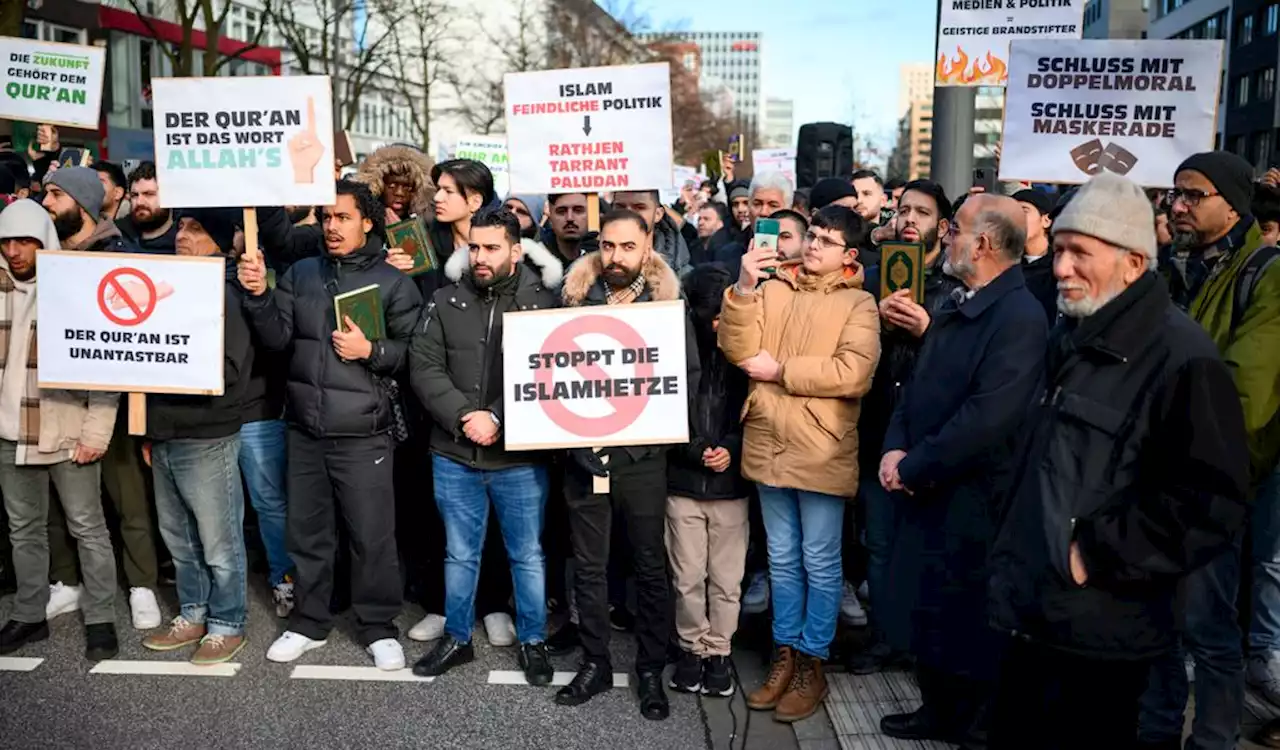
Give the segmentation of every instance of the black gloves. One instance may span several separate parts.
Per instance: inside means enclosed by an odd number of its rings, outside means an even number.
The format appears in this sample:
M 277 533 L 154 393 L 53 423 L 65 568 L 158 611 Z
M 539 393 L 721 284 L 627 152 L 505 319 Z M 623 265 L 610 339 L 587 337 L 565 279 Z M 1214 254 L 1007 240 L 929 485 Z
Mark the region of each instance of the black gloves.
M 568 450 L 569 455 L 573 462 L 588 473 L 595 476 L 604 477 L 608 476 L 608 470 L 601 458 L 602 454 L 598 454 L 589 448 L 578 448 Z

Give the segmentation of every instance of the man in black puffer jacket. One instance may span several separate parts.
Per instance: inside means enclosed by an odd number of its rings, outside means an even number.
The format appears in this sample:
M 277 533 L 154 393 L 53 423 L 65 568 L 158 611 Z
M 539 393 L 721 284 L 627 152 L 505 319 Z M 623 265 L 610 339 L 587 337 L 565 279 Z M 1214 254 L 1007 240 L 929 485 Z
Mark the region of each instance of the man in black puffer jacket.
M 741 369 L 729 363 L 717 346 L 716 331 L 724 293 L 735 280 L 724 265 L 713 263 L 696 267 L 683 282 L 698 349 L 687 353 L 700 361 L 701 375 L 690 413 L 691 440 L 671 451 L 668 464 L 667 545 L 676 600 L 674 621 L 682 655 L 668 685 L 677 691 L 722 696 L 734 693 L 729 660 L 732 639 L 739 619 L 741 589 L 748 544 L 748 483 L 741 477 L 742 433 L 740 414 L 747 395 L 747 377 Z
M 352 547 L 352 602 L 360 638 L 381 669 L 403 669 L 404 659 L 393 620 L 401 609 L 401 591 L 394 532 L 394 494 L 392 480 L 395 414 L 388 385 L 405 362 L 408 344 L 418 318 L 422 300 L 411 279 L 384 261 L 384 210 L 365 185 L 340 179 L 335 204 L 324 209 L 322 248 L 291 266 L 272 291 L 267 289 L 262 255 L 241 258 L 240 281 L 251 296 L 245 303 L 262 345 L 274 351 L 291 350 L 286 392 L 286 418 L 290 427 L 288 437 L 289 505 L 287 543 L 296 568 L 295 605 L 288 629 L 268 652 L 269 660 L 287 662 L 324 643 L 333 624 L 329 608 L 336 541 L 335 502 L 347 521 Z M 337 326 L 334 317 L 334 296 L 377 285 L 388 338 L 370 341 L 355 326 Z

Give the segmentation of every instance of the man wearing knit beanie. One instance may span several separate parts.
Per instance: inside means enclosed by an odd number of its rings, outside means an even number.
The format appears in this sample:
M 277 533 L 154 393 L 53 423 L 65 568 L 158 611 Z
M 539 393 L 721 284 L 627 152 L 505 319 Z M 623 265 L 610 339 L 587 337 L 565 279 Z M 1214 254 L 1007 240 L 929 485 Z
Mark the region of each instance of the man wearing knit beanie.
M 1026 415 L 1020 439 L 1024 448 L 1010 470 L 1015 480 L 989 561 L 989 613 L 996 630 L 1023 635 L 1006 642 L 989 735 L 990 750 L 1119 747 L 1181 748 L 1182 706 L 1160 721 L 1174 721 L 1172 738 L 1139 731 L 1140 706 L 1163 701 L 1164 691 L 1143 698 L 1149 682 L 1163 688 L 1174 674 L 1186 679 L 1181 653 L 1176 651 L 1175 600 L 1185 578 L 1187 625 L 1235 615 L 1230 601 L 1213 611 L 1191 581 L 1205 563 L 1233 551 L 1249 512 L 1244 422 L 1232 377 L 1208 336 L 1171 303 L 1164 281 L 1153 269 L 1156 252 L 1152 209 L 1141 188 L 1126 178 L 1105 171 L 1080 188 L 1055 222 L 1053 239 L 1060 308 L 1067 317 L 1048 347 L 1044 377 L 1055 388 Z M 1197 653 L 1196 726 L 1213 730 L 1188 747 L 1234 749 L 1241 706 L 1228 714 L 1223 673 L 1203 677 Z M 1159 680 L 1151 680 L 1153 667 L 1162 669 Z
M 1242 158 L 1224 151 L 1193 155 L 1177 168 L 1169 201 L 1174 242 L 1163 268 L 1174 299 L 1209 334 L 1224 361 L 1232 363 L 1232 373 L 1244 412 L 1250 463 L 1250 484 L 1258 519 L 1280 515 L 1280 490 L 1274 481 L 1266 485 L 1280 459 L 1280 343 L 1280 265 L 1250 211 L 1253 170 Z M 1255 568 L 1247 669 L 1242 670 L 1241 635 L 1235 616 L 1234 599 L 1240 580 L 1240 552 L 1238 547 L 1194 573 L 1187 589 L 1198 595 L 1188 606 L 1184 643 L 1196 662 L 1194 744 L 1205 747 L 1234 746 L 1242 704 L 1241 675 L 1270 702 L 1280 703 L 1280 629 L 1274 625 L 1280 615 L 1280 583 L 1271 572 L 1280 561 L 1280 529 L 1268 522 L 1253 529 L 1253 564 Z M 1143 728 L 1166 728 L 1155 739 L 1173 738 L 1173 712 L 1182 711 L 1186 685 L 1176 685 L 1144 702 Z M 1175 675 L 1170 659 L 1166 674 Z
M 858 195 L 853 186 L 849 181 L 839 178 L 833 177 L 819 180 L 810 191 L 810 211 L 816 211 L 828 205 L 841 205 L 856 211 L 858 203 Z
M 104 195 L 104 190 L 95 170 L 85 167 L 65 167 L 49 173 L 44 180 L 45 193 L 42 204 L 50 214 L 62 244 L 62 249 L 79 251 L 92 250 L 128 251 L 132 250 L 112 221 L 98 221 Z

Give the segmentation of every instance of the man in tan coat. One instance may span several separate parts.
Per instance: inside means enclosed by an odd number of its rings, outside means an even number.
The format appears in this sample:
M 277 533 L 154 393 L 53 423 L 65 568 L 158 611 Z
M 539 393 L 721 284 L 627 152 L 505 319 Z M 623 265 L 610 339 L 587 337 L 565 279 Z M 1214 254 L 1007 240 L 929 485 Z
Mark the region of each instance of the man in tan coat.
M 862 289 L 863 271 L 856 254 L 870 227 L 852 209 L 831 205 L 814 214 L 802 259 L 779 264 L 772 250 L 751 248 L 744 257 L 738 282 L 726 293 L 718 335 L 720 349 L 752 379 L 744 411 L 743 476 L 757 483 L 768 542 L 775 650 L 772 667 L 764 685 L 748 697 L 748 706 L 758 710 L 774 709 L 777 721 L 795 721 L 813 715 L 828 690 L 820 667 L 834 634 L 842 594 L 841 533 L 845 502 L 855 496 L 858 484 L 858 419 L 861 397 L 868 392 L 879 355 L 879 321 L 874 297 Z M 774 279 L 760 283 L 778 265 Z

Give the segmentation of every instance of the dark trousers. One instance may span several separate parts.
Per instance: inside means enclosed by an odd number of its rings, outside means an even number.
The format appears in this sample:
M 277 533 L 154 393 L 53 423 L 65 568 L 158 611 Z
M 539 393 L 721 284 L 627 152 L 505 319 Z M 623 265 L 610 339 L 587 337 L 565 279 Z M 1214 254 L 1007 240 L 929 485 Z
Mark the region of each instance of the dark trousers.
M 916 676 L 922 699 L 922 708 L 930 717 L 931 722 L 947 736 L 968 739 L 985 737 L 990 719 L 991 697 L 994 689 L 990 683 L 945 671 L 917 661 Z
M 611 470 L 609 495 L 591 493 L 591 478 L 575 467 L 569 467 L 566 479 L 566 495 L 575 560 L 575 591 L 584 656 L 587 661 L 609 664 L 608 569 L 613 513 L 622 514 L 632 550 L 637 600 L 636 636 L 638 653 L 636 659 L 637 673 L 661 671 L 665 665 L 667 645 L 671 628 L 670 593 L 665 546 L 666 468 L 665 454 Z
M 988 746 L 990 750 L 1075 750 L 1079 748 L 1112 748 L 1119 750 L 1134 747 L 1136 742 L 1140 700 L 1147 683 L 1151 662 L 1094 659 L 1019 640 L 1010 643 L 1002 661 L 1001 674 L 992 712 Z
M 336 507 L 348 532 L 351 563 L 351 602 L 356 620 L 358 636 L 363 645 L 399 635 L 393 621 L 403 605 L 395 535 L 395 509 L 393 483 L 393 440 L 387 435 L 359 438 L 316 439 L 292 427 L 288 435 L 288 483 L 287 546 L 296 570 L 295 592 L 296 604 L 288 629 L 315 640 L 326 639 L 332 627 L 331 601 L 338 541 Z

